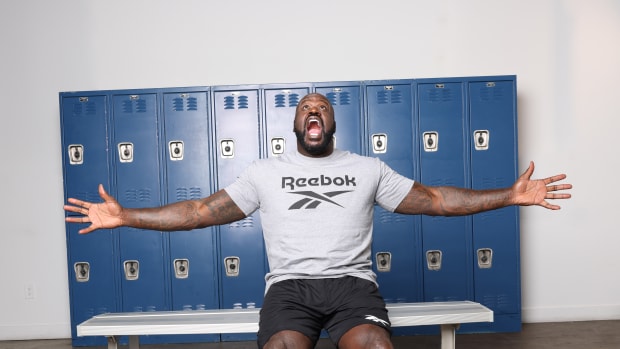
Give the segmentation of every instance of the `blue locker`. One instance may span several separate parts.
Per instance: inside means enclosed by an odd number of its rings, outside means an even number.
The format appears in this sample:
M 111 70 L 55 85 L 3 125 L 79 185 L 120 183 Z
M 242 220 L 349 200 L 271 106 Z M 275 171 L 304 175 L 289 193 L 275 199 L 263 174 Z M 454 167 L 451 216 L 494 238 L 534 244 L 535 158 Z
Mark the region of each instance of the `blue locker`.
M 296 137 L 293 131 L 293 125 L 296 108 L 299 102 L 304 96 L 310 92 L 310 86 L 292 84 L 279 86 L 273 85 L 268 85 L 262 89 L 264 96 L 264 105 L 266 153 L 267 157 L 276 156 L 285 153 L 294 152 L 296 148 Z
M 477 189 L 484 189 L 510 186 L 518 178 L 517 157 L 516 79 L 514 76 L 477 78 L 468 83 L 469 95 L 469 109 L 471 124 L 469 129 L 471 160 L 472 186 Z M 521 327 L 519 222 L 519 207 L 508 207 L 502 209 L 479 214 L 473 216 L 473 251 L 475 300 L 494 310 L 496 319 L 491 328 L 500 331 L 519 331 Z
M 164 131 L 163 142 L 166 188 L 165 203 L 198 199 L 208 196 L 212 193 L 212 179 L 210 167 L 211 161 L 212 144 L 210 132 L 210 106 L 209 89 L 184 89 L 164 90 L 163 95 L 163 123 Z M 170 254 L 167 265 L 170 282 L 172 302 L 171 310 L 188 310 L 217 309 L 219 305 L 216 242 L 215 228 L 210 227 L 191 231 L 171 232 L 167 234 Z M 219 335 L 197 335 L 174 339 L 175 342 L 188 341 L 219 341 Z
M 114 153 L 114 160 L 116 197 L 120 204 L 129 208 L 161 206 L 162 201 L 160 177 L 161 173 L 158 112 L 158 101 L 156 91 L 117 91 L 112 97 L 113 141 L 111 148 Z M 149 311 L 170 309 L 168 298 L 169 287 L 167 283 L 165 268 L 165 248 L 162 232 L 123 227 L 119 229 L 119 272 L 121 283 L 122 311 Z
M 362 85 L 358 82 L 351 83 L 339 83 L 315 84 L 315 92 L 322 94 L 327 97 L 334 109 L 336 122 L 335 147 L 341 150 L 347 150 L 353 153 L 362 154 L 362 143 L 364 132 L 364 128 L 362 114 Z
M 467 130 L 465 114 L 463 85 L 461 81 L 425 79 L 417 81 L 416 88 L 418 105 L 420 180 L 424 185 L 468 187 L 467 149 L 464 145 Z M 471 217 L 442 217 L 422 216 L 422 248 L 421 252 L 424 262 L 424 301 L 445 301 L 473 299 L 470 255 L 471 243 Z
M 258 87 L 245 86 L 238 89 L 213 88 L 213 104 L 217 167 L 217 183 L 219 188 L 224 188 L 235 180 L 240 173 L 255 160 L 260 157 L 260 140 L 259 135 L 260 115 L 260 96 Z M 220 297 L 220 308 L 238 308 L 261 307 L 266 283 L 264 277 L 267 271 L 265 252 L 259 213 L 255 213 L 241 221 L 219 227 Z M 232 340 L 249 340 L 257 338 L 255 334 L 222 334 L 221 339 L 225 341 Z
M 367 130 L 369 139 L 368 154 L 379 158 L 402 175 L 412 178 L 414 173 L 413 132 L 413 99 L 411 81 L 405 80 L 372 82 L 365 86 L 365 96 L 367 119 Z M 419 301 L 421 296 L 421 276 L 418 271 L 417 252 L 419 248 L 419 237 L 416 232 L 417 217 L 391 213 L 376 205 L 374 210 L 373 265 L 378 278 L 380 292 L 387 302 L 410 302 Z
M 61 111 L 62 147 L 65 190 L 65 200 L 70 197 L 88 201 L 101 202 L 96 186 L 101 183 L 108 191 L 110 187 L 108 143 L 108 100 L 105 94 L 83 94 L 61 93 L 60 97 Z M 115 276 L 114 244 L 115 238 L 111 230 L 102 230 L 96 234 L 78 235 L 78 231 L 88 224 L 66 224 L 70 295 L 72 344 L 76 346 L 95 345 L 102 345 L 106 342 L 104 338 L 90 337 L 77 337 L 76 330 L 77 325 L 95 315 L 118 310 Z

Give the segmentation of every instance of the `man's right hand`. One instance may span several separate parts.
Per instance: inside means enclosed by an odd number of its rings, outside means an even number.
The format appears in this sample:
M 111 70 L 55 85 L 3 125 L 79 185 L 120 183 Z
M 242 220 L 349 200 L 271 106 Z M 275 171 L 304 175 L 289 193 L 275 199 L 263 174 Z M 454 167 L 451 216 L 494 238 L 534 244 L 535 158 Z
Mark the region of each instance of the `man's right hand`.
M 114 197 L 110 196 L 100 183 L 98 189 L 99 195 L 105 201 L 101 203 L 94 203 L 82 201 L 74 198 L 68 198 L 69 205 L 64 205 L 64 211 L 73 212 L 81 214 L 83 216 L 69 216 L 65 218 L 66 222 L 75 223 L 91 223 L 91 225 L 83 229 L 79 230 L 79 234 L 86 234 L 98 229 L 108 229 L 115 228 L 122 225 L 122 217 L 123 208 Z

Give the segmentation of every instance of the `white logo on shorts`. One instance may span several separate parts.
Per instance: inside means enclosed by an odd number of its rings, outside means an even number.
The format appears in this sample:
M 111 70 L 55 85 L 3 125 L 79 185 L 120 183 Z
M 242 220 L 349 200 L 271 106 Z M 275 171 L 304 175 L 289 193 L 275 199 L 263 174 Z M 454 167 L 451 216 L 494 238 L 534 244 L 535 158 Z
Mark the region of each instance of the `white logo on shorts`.
M 389 322 L 386 321 L 378 318 L 375 316 L 371 315 L 367 315 L 365 318 L 366 320 L 370 320 L 381 324 L 386 327 L 387 327 L 390 325 Z

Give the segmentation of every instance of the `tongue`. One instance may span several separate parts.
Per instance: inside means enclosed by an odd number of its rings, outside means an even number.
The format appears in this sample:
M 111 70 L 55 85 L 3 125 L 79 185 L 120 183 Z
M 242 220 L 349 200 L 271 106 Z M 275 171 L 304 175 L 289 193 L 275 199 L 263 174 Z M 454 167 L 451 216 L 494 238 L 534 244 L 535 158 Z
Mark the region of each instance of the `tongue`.
M 321 128 L 319 124 L 313 122 L 308 125 L 308 134 L 311 136 L 316 136 L 320 135 L 321 131 Z

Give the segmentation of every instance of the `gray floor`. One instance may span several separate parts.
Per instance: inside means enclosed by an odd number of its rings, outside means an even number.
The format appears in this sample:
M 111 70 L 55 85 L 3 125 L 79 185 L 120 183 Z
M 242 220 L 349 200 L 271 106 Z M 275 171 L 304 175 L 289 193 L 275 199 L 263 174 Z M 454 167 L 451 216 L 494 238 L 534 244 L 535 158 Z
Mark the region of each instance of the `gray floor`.
M 501 334 L 467 334 L 457 335 L 456 344 L 457 349 L 540 349 L 548 349 L 552 348 L 563 349 L 620 349 L 620 320 L 609 321 L 573 322 L 530 324 L 524 324 L 522 332 Z M 0 341 L 0 349 L 72 349 L 71 342 L 68 338 L 57 340 Z M 231 349 L 256 348 L 254 342 L 229 342 L 227 343 L 215 343 L 172 345 L 141 345 L 143 349 Z M 440 349 L 440 336 L 414 336 L 412 337 L 394 337 L 393 341 L 396 349 Z M 315 349 L 334 349 L 333 345 L 327 340 L 321 339 Z M 100 349 L 103 347 L 86 347 L 94 349 Z

